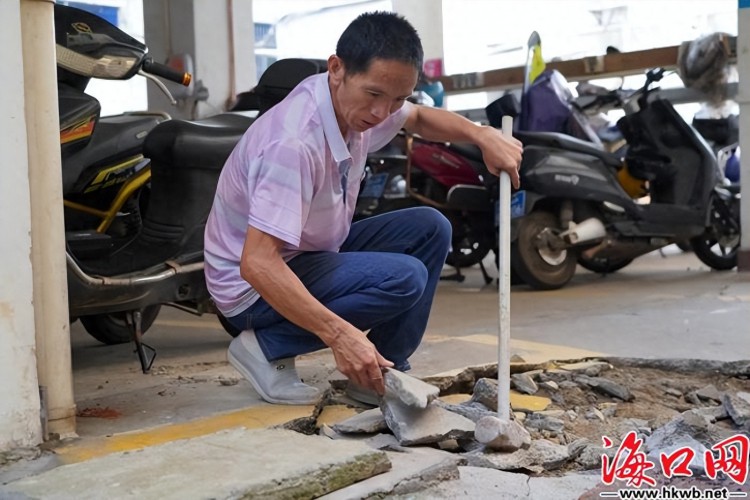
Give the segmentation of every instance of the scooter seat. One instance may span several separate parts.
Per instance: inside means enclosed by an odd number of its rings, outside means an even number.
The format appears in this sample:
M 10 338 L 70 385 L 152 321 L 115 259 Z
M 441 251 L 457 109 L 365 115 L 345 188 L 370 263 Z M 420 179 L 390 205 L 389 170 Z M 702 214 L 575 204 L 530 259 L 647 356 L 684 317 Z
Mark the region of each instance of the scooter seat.
M 590 155 L 598 158 L 608 165 L 619 169 L 623 164 L 622 158 L 618 155 L 604 150 L 589 142 L 564 134 L 552 132 L 540 132 L 518 131 L 513 135 L 525 145 L 532 145 L 566 150 Z
M 183 168 L 221 169 L 227 158 L 243 134 L 255 119 L 246 116 L 226 113 L 195 121 L 173 120 L 165 122 L 156 127 L 148 136 L 144 145 L 144 155 L 154 162 L 181 166 Z

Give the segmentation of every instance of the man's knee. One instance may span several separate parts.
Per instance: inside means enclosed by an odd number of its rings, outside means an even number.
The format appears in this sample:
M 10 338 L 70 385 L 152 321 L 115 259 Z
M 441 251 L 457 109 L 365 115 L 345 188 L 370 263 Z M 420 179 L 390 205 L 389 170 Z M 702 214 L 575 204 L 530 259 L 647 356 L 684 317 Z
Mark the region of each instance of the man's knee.
M 399 265 L 397 269 L 392 269 L 391 279 L 387 283 L 388 292 L 397 297 L 402 301 L 406 308 L 410 307 L 420 299 L 424 291 L 428 280 L 428 272 L 425 266 L 419 259 L 406 255 L 401 255 L 399 259 Z

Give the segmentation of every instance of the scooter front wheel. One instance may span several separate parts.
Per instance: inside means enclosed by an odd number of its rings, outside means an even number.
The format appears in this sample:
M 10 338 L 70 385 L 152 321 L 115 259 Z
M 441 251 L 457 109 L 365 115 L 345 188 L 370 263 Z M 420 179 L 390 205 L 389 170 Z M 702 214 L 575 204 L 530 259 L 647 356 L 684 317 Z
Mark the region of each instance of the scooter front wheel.
M 114 345 L 126 343 L 133 340 L 133 335 L 132 328 L 129 324 L 126 317 L 127 312 L 117 312 L 119 313 L 100 314 L 87 316 L 83 316 L 79 318 L 85 329 L 92 337 L 101 342 L 108 345 Z M 141 308 L 141 330 L 143 334 L 151 327 L 159 313 L 161 305 L 157 304 Z
M 730 270 L 737 266 L 737 255 L 740 243 L 740 230 L 739 201 L 736 197 L 726 201 L 716 197 L 712 199 L 711 210 L 711 220 L 710 225 L 703 234 L 690 240 L 690 244 L 694 253 L 703 263 L 716 270 Z
M 522 218 L 519 222 L 517 239 L 511 245 L 511 263 L 513 268 L 524 282 L 534 288 L 542 290 L 548 290 L 560 288 L 569 282 L 575 273 L 577 261 L 577 256 L 575 250 L 563 248 L 555 244 L 561 241 L 558 235 L 562 230 L 555 214 L 543 211 L 535 211 Z

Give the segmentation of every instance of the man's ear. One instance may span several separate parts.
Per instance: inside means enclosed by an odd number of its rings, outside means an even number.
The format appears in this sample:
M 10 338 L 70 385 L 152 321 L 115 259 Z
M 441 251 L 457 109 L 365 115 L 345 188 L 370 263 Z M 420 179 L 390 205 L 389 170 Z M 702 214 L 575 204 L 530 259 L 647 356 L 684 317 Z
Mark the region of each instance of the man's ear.
M 329 75 L 335 82 L 340 82 L 344 80 L 345 73 L 345 69 L 343 61 L 335 54 L 329 57 L 327 63 Z

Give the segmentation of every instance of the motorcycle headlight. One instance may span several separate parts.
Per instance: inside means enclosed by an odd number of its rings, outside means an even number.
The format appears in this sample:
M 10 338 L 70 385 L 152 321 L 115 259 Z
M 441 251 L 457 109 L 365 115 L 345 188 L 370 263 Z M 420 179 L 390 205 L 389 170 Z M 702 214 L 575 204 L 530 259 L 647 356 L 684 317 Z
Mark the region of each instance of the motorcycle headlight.
M 137 61 L 136 57 L 118 56 L 103 56 L 97 59 L 81 54 L 60 45 L 56 45 L 56 52 L 57 64 L 63 68 L 80 75 L 90 77 L 105 79 L 122 79 L 132 70 Z

